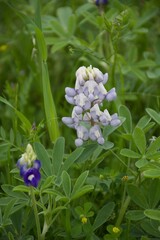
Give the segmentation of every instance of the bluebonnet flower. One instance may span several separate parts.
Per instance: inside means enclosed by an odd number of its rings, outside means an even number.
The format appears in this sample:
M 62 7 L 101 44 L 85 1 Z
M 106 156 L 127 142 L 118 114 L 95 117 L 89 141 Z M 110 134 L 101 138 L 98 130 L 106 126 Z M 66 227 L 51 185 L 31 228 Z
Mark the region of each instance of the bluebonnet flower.
M 20 171 L 20 175 L 23 179 L 25 184 L 28 186 L 32 186 L 37 187 L 41 177 L 40 170 L 41 166 L 41 162 L 37 159 L 35 152 L 34 152 L 32 147 L 29 143 L 26 148 L 26 150 L 24 154 L 23 153 L 20 159 L 19 159 L 17 163 L 17 167 L 18 167 Z
M 71 117 L 63 117 L 62 120 L 64 124 L 71 128 L 75 129 L 77 133 L 77 139 L 75 140 L 75 144 L 77 147 L 82 145 L 86 140 L 90 139 L 97 142 L 102 145 L 104 144 L 104 137 L 103 139 L 101 128 L 108 125 L 117 126 L 121 123 L 118 117 L 117 112 L 111 115 L 106 108 L 103 112 L 100 108 L 104 100 L 109 102 L 115 100 L 117 96 L 115 88 L 110 89 L 108 92 L 104 86 L 108 80 L 108 73 L 103 74 L 98 68 L 87 67 L 81 66 L 76 72 L 76 77 L 75 88 L 66 87 L 65 90 L 66 95 L 65 96 L 66 100 L 71 104 L 74 105 Z

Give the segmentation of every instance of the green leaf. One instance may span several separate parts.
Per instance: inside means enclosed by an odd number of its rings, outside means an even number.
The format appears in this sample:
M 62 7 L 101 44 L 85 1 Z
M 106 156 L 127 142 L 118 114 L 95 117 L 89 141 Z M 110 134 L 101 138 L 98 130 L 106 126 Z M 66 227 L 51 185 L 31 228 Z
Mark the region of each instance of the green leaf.
M 32 126 L 28 119 L 19 111 L 14 107 L 5 99 L 0 96 L 0 101 L 4 103 L 8 106 L 12 108 L 15 112 L 17 116 L 20 120 L 22 124 L 22 128 L 26 131 L 30 133 L 30 131 L 32 127 Z
M 133 139 L 135 143 L 141 154 L 144 154 L 146 149 L 146 140 L 144 132 L 141 128 L 136 127 L 134 130 L 133 135 Z
M 35 27 L 35 32 L 37 41 L 38 49 L 40 53 L 40 55 L 43 61 L 46 61 L 47 59 L 47 49 L 43 33 L 40 29 L 41 28 Z
M 49 76 L 48 71 L 47 63 L 43 62 L 42 63 L 42 79 L 43 93 L 44 105 L 46 118 L 47 124 L 48 129 L 51 141 L 55 142 L 54 141 L 60 136 L 59 130 L 59 127 L 56 109 L 52 95 L 50 84 Z
M 145 217 L 144 212 L 143 210 L 130 210 L 125 214 L 127 215 L 125 215 L 127 219 L 134 221 L 138 221 L 144 218 Z
M 146 111 L 152 119 L 154 119 L 160 126 L 160 114 L 158 113 L 154 110 L 150 108 L 147 108 Z
M 80 157 L 84 150 L 84 148 L 76 148 L 76 150 L 71 153 L 64 162 L 63 166 L 62 167 L 62 171 L 65 170 L 66 172 L 79 157 Z
M 47 177 L 41 186 L 41 190 L 43 193 L 43 190 L 47 188 L 52 185 L 53 185 L 55 176 L 51 176 Z
M 68 24 L 70 17 L 72 14 L 72 9 L 69 7 L 60 7 L 62 8 L 58 8 L 57 13 L 57 15 L 60 21 L 61 25 L 66 32 L 68 29 Z
M 160 137 L 159 137 L 155 139 L 150 145 L 147 149 L 147 150 L 146 157 L 148 153 L 149 155 L 155 152 L 160 149 Z
M 77 179 L 75 183 L 73 188 L 72 195 L 74 195 L 78 190 L 79 192 L 79 190 L 83 185 L 89 173 L 89 171 L 86 171 L 82 173 Z
M 140 154 L 129 149 L 124 148 L 124 150 L 123 148 L 120 152 L 120 154 L 126 157 L 133 158 L 139 158 L 142 156 Z
M 108 203 L 105 205 L 99 210 L 97 215 L 93 224 L 93 231 L 94 231 L 107 221 L 108 219 L 111 215 L 114 209 L 115 205 L 115 203 L 113 202 L 109 202 L 111 203 Z
M 4 212 L 3 218 L 4 222 L 8 219 L 11 213 L 12 209 L 13 208 L 15 203 L 16 203 L 17 199 L 12 199 L 6 206 Z
M 76 28 L 76 16 L 75 15 L 71 15 L 69 18 L 68 25 L 68 32 L 70 35 L 71 37 L 74 33 Z
M 156 65 L 155 61 L 149 59 L 145 59 L 143 60 L 142 60 L 137 63 L 136 62 L 136 66 L 141 68 L 146 67 L 152 67 L 150 66 L 155 67 Z
M 124 123 L 123 122 L 123 127 L 126 132 L 127 133 L 131 133 L 132 131 L 132 118 L 131 114 L 129 110 L 126 106 L 122 105 L 119 107 L 119 115 L 125 118 L 126 119 Z
M 146 11 L 144 11 L 143 15 L 139 18 L 137 22 L 135 27 L 138 28 L 140 27 L 147 22 L 157 14 L 158 10 L 158 9 L 154 7 L 152 8 L 148 8 L 148 10 Z
M 84 162 L 90 158 L 91 158 L 92 155 L 94 151 L 97 147 L 97 144 L 93 143 L 94 144 L 90 144 L 86 146 L 83 152 L 77 160 L 78 163 L 80 163 Z
M 13 197 L 14 198 L 26 200 L 28 200 L 28 196 L 25 194 L 21 192 L 17 192 L 13 191 L 14 186 L 13 188 L 13 186 L 8 184 L 5 184 L 1 186 L 1 187 L 5 193 L 9 196 Z
M 160 169 L 150 169 L 145 171 L 144 170 L 143 174 L 145 177 L 150 178 L 160 178 Z
M 14 133 L 12 127 L 10 130 L 10 141 L 13 145 L 14 141 Z
M 135 74 L 137 76 L 138 80 L 141 80 L 142 82 L 146 82 L 147 78 L 145 73 L 143 73 L 145 72 L 141 70 L 135 66 L 136 67 L 132 67 L 132 71 L 134 75 Z
M 47 152 L 42 144 L 38 142 L 34 143 L 34 146 L 37 157 L 41 162 L 42 166 L 42 168 L 45 174 L 48 176 L 52 175 L 52 168 L 51 161 L 49 157 Z
M 145 216 L 146 216 L 151 219 L 160 221 L 160 210 L 150 209 L 146 209 L 144 212 Z
M 0 130 L 0 134 L 3 139 L 6 139 L 6 134 L 4 129 L 1 125 Z
M 65 143 L 65 139 L 63 137 L 59 137 L 56 141 L 54 146 L 52 158 L 53 169 L 53 173 L 56 175 L 58 175 L 63 161 L 64 153 Z
M 140 189 L 136 186 L 132 184 L 129 184 L 127 187 L 127 189 L 128 193 L 132 200 L 133 201 L 139 206 L 145 209 L 148 208 L 148 203 L 146 199 L 146 198 L 141 190 L 142 189 Z
M 137 168 L 141 168 L 149 164 L 149 161 L 145 159 L 142 159 L 138 160 L 135 164 L 135 165 Z
M 151 119 L 149 116 L 146 115 L 142 117 L 138 122 L 136 126 L 142 129 L 143 129 L 147 126 Z
M 160 234 L 159 236 L 159 231 L 158 226 L 159 228 L 159 222 L 155 221 L 156 220 L 147 219 L 142 221 L 141 226 L 144 231 L 150 235 L 148 236 L 152 235 L 159 238 Z
M 15 187 L 14 186 L 13 191 L 24 192 L 30 193 L 28 192 L 30 192 L 30 188 L 26 186 L 22 185 L 19 185 Z
M 57 51 L 63 48 L 69 44 L 69 43 L 67 39 L 65 40 L 60 40 L 53 45 L 51 49 L 52 54 L 53 54 Z
M 71 192 L 71 179 L 69 175 L 66 171 L 63 171 L 62 176 L 62 184 L 63 190 L 65 193 L 65 195 L 69 198 L 70 198 Z
M 86 185 L 82 187 L 77 191 L 76 192 L 71 198 L 71 200 L 74 200 L 81 197 L 83 195 L 93 190 L 94 189 L 93 185 Z
M 160 200 L 160 182 L 159 178 L 157 179 L 152 179 L 150 185 L 149 190 L 148 188 L 148 193 L 149 207 L 151 208 L 155 208 L 158 204 Z
M 105 141 L 105 143 L 99 147 L 101 147 L 101 148 L 106 150 L 110 149 L 114 147 L 114 143 L 113 143 L 109 141 Z

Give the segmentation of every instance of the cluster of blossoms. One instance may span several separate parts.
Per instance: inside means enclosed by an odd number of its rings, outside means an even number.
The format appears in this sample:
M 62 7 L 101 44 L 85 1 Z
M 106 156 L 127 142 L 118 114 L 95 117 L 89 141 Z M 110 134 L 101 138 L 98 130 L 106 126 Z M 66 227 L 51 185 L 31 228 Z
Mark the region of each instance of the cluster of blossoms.
M 108 73 L 103 74 L 99 69 L 91 66 L 87 68 L 83 66 L 76 71 L 76 79 L 75 88 L 71 88 L 67 87 L 65 89 L 66 94 L 65 97 L 70 104 L 74 105 L 71 117 L 63 117 L 62 119 L 63 123 L 67 125 L 68 127 L 73 128 L 77 131 L 77 139 L 75 140 L 75 144 L 77 147 L 82 145 L 84 141 L 90 139 L 96 141 L 100 144 L 104 144 L 104 139 L 101 130 L 101 126 L 105 126 L 109 125 L 116 126 L 120 124 L 120 121 L 117 114 L 110 115 L 110 114 L 106 108 L 104 111 L 99 110 L 101 105 L 104 100 L 111 101 L 115 99 L 117 95 L 116 94 L 115 88 L 113 88 L 109 91 L 106 90 L 104 86 L 108 80 Z
M 28 186 L 32 186 L 37 187 L 41 177 L 40 171 L 41 165 L 40 161 L 38 160 L 37 159 L 35 152 L 34 152 L 32 147 L 29 143 L 26 148 L 26 150 L 24 154 L 22 154 L 21 158 L 18 160 L 17 165 L 17 166 L 20 170 L 20 176 L 23 177 L 24 183 Z

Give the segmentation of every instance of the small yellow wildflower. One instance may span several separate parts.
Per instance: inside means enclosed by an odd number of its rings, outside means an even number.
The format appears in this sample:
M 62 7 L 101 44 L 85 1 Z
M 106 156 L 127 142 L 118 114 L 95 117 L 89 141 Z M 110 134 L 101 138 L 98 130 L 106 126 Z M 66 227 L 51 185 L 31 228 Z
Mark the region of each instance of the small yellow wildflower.
M 100 174 L 99 177 L 101 180 L 104 179 L 104 175 Z
M 128 176 L 127 175 L 122 177 L 122 181 L 126 182 L 127 180 L 128 182 Z
M 4 44 L 0 46 L 0 51 L 6 51 L 8 47 L 6 44 Z
M 87 219 L 84 215 L 81 219 L 81 221 L 84 225 L 85 224 L 87 223 Z
M 121 230 L 117 227 L 113 227 L 113 229 L 112 229 L 114 233 L 119 233 L 120 231 Z

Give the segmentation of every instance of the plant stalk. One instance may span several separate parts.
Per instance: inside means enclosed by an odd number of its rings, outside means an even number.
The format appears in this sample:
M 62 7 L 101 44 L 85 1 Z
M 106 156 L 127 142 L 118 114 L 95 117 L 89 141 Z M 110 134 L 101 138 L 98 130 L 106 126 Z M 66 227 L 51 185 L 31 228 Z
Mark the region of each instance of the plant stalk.
M 34 191 L 33 187 L 31 186 L 30 188 L 31 198 L 33 206 L 34 214 L 36 223 L 37 231 L 37 239 L 39 240 L 43 240 L 43 238 L 41 238 L 41 231 L 39 219 L 37 207 L 36 202 Z

